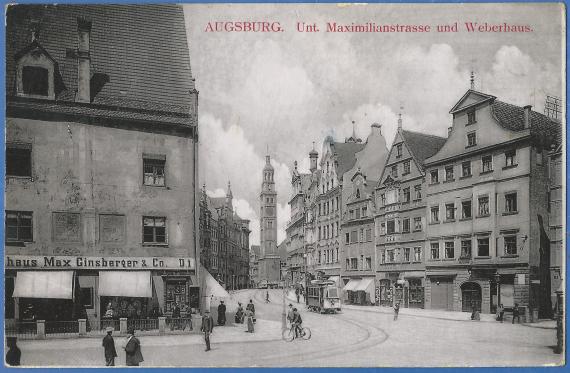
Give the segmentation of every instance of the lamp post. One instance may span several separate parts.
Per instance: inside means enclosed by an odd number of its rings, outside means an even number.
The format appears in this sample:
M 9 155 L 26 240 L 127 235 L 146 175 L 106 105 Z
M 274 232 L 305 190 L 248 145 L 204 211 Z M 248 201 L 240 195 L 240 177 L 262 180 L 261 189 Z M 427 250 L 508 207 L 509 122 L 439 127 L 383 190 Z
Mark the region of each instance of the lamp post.
M 501 303 L 500 298 L 500 275 L 498 271 L 498 269 L 494 276 L 495 278 L 496 285 L 497 303 L 496 305 L 497 309 L 499 307 Z

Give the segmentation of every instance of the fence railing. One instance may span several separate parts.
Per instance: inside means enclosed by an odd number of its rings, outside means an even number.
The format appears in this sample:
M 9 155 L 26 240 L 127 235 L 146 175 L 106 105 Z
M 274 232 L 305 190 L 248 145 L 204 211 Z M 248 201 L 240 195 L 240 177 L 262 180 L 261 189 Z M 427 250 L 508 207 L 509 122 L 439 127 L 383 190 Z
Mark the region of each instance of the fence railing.
M 173 331 L 176 330 L 188 331 L 193 330 L 192 319 L 190 318 L 167 318 L 166 321 L 167 330 Z
M 158 324 L 158 320 L 157 318 L 155 319 L 128 319 L 127 322 L 127 328 L 134 328 L 134 330 L 143 331 L 153 330 L 157 330 L 159 329 Z
M 119 332 L 120 330 L 120 320 L 110 319 L 103 319 L 98 322 L 96 326 L 89 331 L 88 329 L 88 332 L 100 334 L 105 334 L 106 332 L 106 328 L 111 327 L 112 327 L 115 332 Z
M 45 332 L 46 336 L 57 336 L 78 335 L 79 333 L 79 321 L 45 321 Z
M 19 339 L 35 339 L 37 335 L 37 326 L 36 322 L 25 322 L 15 321 L 10 323 L 6 322 L 5 329 L 5 333 L 7 337 L 16 337 Z

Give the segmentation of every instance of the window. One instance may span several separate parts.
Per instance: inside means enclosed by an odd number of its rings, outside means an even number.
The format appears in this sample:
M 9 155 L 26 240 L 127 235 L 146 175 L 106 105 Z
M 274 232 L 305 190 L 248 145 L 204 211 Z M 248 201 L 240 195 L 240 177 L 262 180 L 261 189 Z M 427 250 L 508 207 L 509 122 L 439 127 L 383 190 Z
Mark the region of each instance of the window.
M 471 219 L 472 217 L 472 201 L 470 200 L 466 200 L 461 202 L 462 208 L 462 219 Z
M 361 197 L 360 192 L 359 188 L 358 190 L 357 188 L 356 194 L 356 198 L 359 199 Z
M 462 162 L 462 177 L 468 177 L 472 175 L 471 168 L 471 162 L 469 161 L 465 161 L 467 162 Z
M 350 242 L 352 243 L 356 243 L 357 241 L 357 231 L 355 230 L 356 231 L 351 231 L 350 236 Z
M 482 173 L 490 172 L 493 170 L 492 163 L 492 155 L 482 156 Z
M 408 187 L 403 189 L 403 202 L 405 203 L 410 202 L 410 188 Z
M 421 260 L 421 247 L 415 247 L 414 250 L 414 262 L 420 262 Z
M 143 217 L 143 243 L 160 244 L 164 244 L 167 242 L 166 229 L 166 217 Z
M 92 287 L 82 288 L 84 287 L 80 288 L 80 300 L 82 305 L 87 309 L 92 309 L 94 308 L 93 295 L 93 289 Z
M 471 132 L 467 134 L 467 146 L 465 147 L 471 147 L 476 145 L 476 132 Z
M 398 176 L 397 165 L 394 165 L 391 167 L 391 171 L 392 177 L 397 178 Z
M 355 211 L 356 213 L 356 219 L 360 219 L 361 215 L 361 211 L 358 207 Z
M 402 233 L 406 233 L 410 232 L 410 219 L 408 218 L 406 218 L 402 220 Z
M 478 256 L 483 257 L 489 256 L 489 238 L 487 237 L 485 238 L 483 238 L 477 239 L 478 249 Z
M 422 229 L 422 222 L 421 217 L 415 217 L 414 220 L 414 231 L 421 231 Z
M 468 125 L 476 123 L 476 116 L 475 111 L 471 111 L 467 113 Z
M 266 223 L 267 228 L 273 228 L 273 221 L 267 221 L 267 225 Z
M 518 211 L 517 208 L 517 194 L 516 192 L 513 192 L 505 194 L 505 212 L 508 213 L 513 213 Z
M 433 184 L 435 184 L 439 182 L 438 175 L 438 170 L 433 170 L 430 172 L 431 182 Z
M 403 163 L 403 169 L 404 167 L 403 174 L 404 175 L 406 175 L 410 173 L 410 161 L 408 160 Z
M 6 144 L 6 176 L 28 177 L 32 177 L 32 169 L 31 165 L 32 161 L 31 154 L 31 144 Z
M 358 262 L 357 258 L 352 258 L 350 259 L 351 261 L 351 269 L 356 270 L 358 269 Z
M 362 206 L 362 211 L 361 215 L 362 217 L 366 217 L 367 215 L 367 208 L 365 205 L 363 208 Z
M 445 167 L 445 173 L 446 181 L 453 181 L 454 179 L 454 170 L 453 166 L 449 166 Z
M 403 249 L 404 251 L 404 262 L 410 262 L 411 249 L 409 248 L 405 248 Z
M 468 240 L 462 240 L 461 243 L 461 253 L 460 257 L 464 259 L 471 259 L 472 243 L 470 239 Z
M 402 144 L 398 144 L 396 148 L 397 150 L 397 155 L 396 155 L 398 158 L 402 156 Z
M 366 240 L 367 242 L 371 242 L 372 240 L 372 229 L 370 228 L 369 227 L 366 231 Z
M 385 264 L 386 262 L 386 256 L 384 251 L 382 251 L 381 256 L 381 264 Z
M 155 158 L 143 158 L 144 180 L 144 185 L 155 186 L 165 186 L 165 158 L 159 159 L 159 156 Z
M 478 214 L 480 216 L 487 216 L 490 214 L 489 211 L 489 197 L 487 196 L 483 196 L 478 198 L 479 205 Z
M 321 227 L 318 227 L 318 239 L 320 240 L 322 237 L 321 231 Z
M 371 270 L 371 257 L 367 257 L 365 260 L 365 270 Z
M 386 204 L 386 198 L 385 194 L 382 194 L 380 195 L 381 203 L 382 206 Z
M 453 203 L 449 204 L 446 204 L 446 220 L 449 221 L 453 221 L 455 218 L 455 207 Z
M 350 269 L 350 259 L 348 258 L 346 258 L 346 268 L 347 270 Z
M 435 207 L 431 207 L 430 212 L 431 210 L 431 222 L 434 223 L 438 223 L 439 221 L 439 206 L 433 206 Z
M 33 237 L 32 222 L 33 212 L 15 211 L 5 211 L 5 235 L 6 241 L 30 242 L 33 241 Z
M 351 221 L 353 218 L 354 220 L 355 213 L 354 215 L 354 210 L 350 210 L 349 212 Z
M 422 196 L 421 187 L 421 185 L 416 185 L 414 186 L 415 196 L 415 200 L 421 200 Z
M 536 153 L 536 161 L 537 165 L 543 165 L 543 154 L 542 150 L 538 149 Z
M 435 242 L 433 243 L 431 243 L 431 259 L 439 259 L 439 243 Z
M 395 261 L 394 250 L 386 250 L 387 255 L 386 262 L 389 263 L 393 263 Z
M 381 235 L 385 235 L 386 233 L 386 226 L 384 222 L 382 223 L 381 224 L 380 229 L 380 233 Z
M 388 220 L 387 223 L 387 234 L 394 234 L 395 232 L 395 220 Z
M 505 153 L 505 167 L 513 167 L 517 165 L 516 160 L 516 150 L 511 150 L 506 152 Z
M 517 253 L 517 242 L 516 235 L 512 235 L 510 236 L 505 236 L 504 239 L 504 254 L 507 255 L 516 255 Z
M 454 242 L 452 241 L 449 241 L 445 242 L 445 258 L 449 259 L 453 259 L 454 257 Z
M 386 202 L 388 205 L 393 204 L 398 202 L 399 192 L 397 189 L 394 189 L 387 192 L 387 198 Z
M 48 79 L 49 74 L 47 69 L 41 67 L 29 66 L 24 66 L 22 70 L 22 83 L 23 93 L 29 95 L 33 95 L 48 96 L 48 90 L 49 86 Z

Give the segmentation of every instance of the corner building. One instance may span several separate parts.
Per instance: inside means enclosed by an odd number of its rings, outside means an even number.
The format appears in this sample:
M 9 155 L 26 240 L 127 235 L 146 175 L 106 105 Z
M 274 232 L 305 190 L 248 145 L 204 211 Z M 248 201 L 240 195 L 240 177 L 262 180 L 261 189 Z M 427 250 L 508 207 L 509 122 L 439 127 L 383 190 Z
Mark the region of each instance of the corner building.
M 100 321 L 110 304 L 116 318 L 143 319 L 162 313 L 169 316 L 174 303 L 196 310 L 200 307 L 200 291 L 196 267 L 198 234 L 196 193 L 197 171 L 197 92 L 192 78 L 183 12 L 179 6 L 79 5 L 16 5 L 7 8 L 6 81 L 6 120 L 5 245 L 6 322 L 42 320 L 48 322 L 87 319 L 91 328 L 101 328 Z
M 547 152 L 560 141 L 561 124 L 532 110 L 530 106 L 521 107 L 498 101 L 496 97 L 469 89 L 452 109 L 453 123 L 447 140 L 439 152 L 425 161 L 427 180 L 427 250 L 425 262 L 426 270 L 426 308 L 471 311 L 473 306 L 485 313 L 494 313 L 498 304 L 503 304 L 508 311 L 517 302 L 527 313 L 535 318 L 551 316 L 550 244 L 546 232 L 549 226 L 548 199 L 549 185 Z

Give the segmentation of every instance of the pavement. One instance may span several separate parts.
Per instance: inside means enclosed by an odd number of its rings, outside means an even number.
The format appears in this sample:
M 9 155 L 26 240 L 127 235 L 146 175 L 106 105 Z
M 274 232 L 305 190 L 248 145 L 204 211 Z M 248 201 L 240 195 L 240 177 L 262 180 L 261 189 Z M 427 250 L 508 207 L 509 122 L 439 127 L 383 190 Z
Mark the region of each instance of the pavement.
M 477 322 L 472 320 L 471 319 L 471 312 L 461 312 L 442 310 L 423 309 L 411 308 L 400 308 L 399 317 L 406 316 L 433 319 L 470 322 Z M 364 312 L 371 312 L 389 314 L 393 314 L 393 308 L 384 306 L 370 306 L 345 304 L 343 303 L 341 308 Z M 535 323 L 522 323 L 520 324 L 529 327 L 545 329 L 556 329 L 556 320 L 540 320 Z M 482 314 L 481 312 L 479 322 L 490 322 L 497 323 L 494 314 Z M 296 301 L 296 296 L 293 290 L 287 293 L 287 299 L 290 301 Z M 506 315 L 505 322 L 512 322 L 508 315 Z M 301 296 L 301 302 L 303 302 L 303 297 Z

